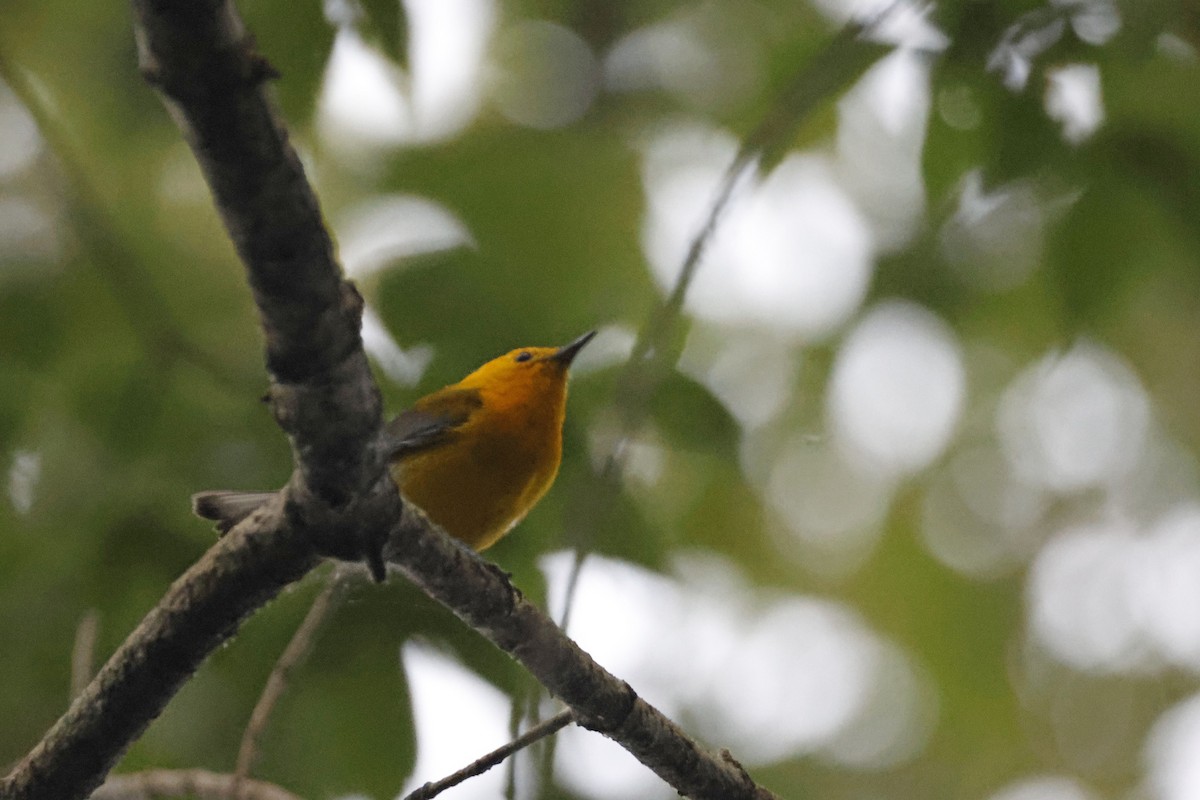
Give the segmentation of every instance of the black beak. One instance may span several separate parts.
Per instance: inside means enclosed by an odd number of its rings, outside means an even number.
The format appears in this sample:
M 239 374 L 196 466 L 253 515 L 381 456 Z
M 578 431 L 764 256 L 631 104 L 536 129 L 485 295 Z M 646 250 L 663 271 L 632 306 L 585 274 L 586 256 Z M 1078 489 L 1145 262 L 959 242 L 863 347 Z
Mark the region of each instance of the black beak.
M 570 343 L 559 348 L 549 359 L 568 367 L 582 348 L 596 335 L 596 330 L 586 333 Z

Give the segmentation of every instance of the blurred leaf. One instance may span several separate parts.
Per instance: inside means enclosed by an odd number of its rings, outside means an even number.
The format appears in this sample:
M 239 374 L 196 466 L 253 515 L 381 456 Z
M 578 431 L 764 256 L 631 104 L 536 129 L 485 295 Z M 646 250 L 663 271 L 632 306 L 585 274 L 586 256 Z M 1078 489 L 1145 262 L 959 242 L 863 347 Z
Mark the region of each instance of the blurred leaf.
M 325 17 L 322 2 L 293 3 L 288 0 L 255 0 L 238 6 L 250 30 L 255 32 L 259 52 L 277 69 L 282 77 L 271 84 L 287 119 L 293 124 L 305 125 L 312 118 L 336 30 Z
M 660 385 L 652 400 L 651 414 L 656 427 L 672 450 L 693 450 L 707 452 L 719 458 L 736 461 L 740 430 L 739 425 L 724 406 L 706 387 L 689 377 L 673 371 Z
M 1146 189 L 1156 192 L 1155 203 L 1174 213 L 1177 221 L 1200 243 L 1200 158 L 1193 147 L 1188 147 L 1168 136 L 1149 131 L 1126 133 L 1117 132 L 1106 137 L 1102 151 L 1133 180 Z
M 1159 250 L 1140 252 L 1142 242 L 1125 234 L 1126 226 L 1132 223 L 1162 229 L 1157 209 L 1145 203 L 1143 193 L 1125 184 L 1102 181 L 1092 186 L 1085 192 L 1051 241 L 1051 257 L 1047 263 L 1075 324 L 1094 326 L 1127 302 L 1127 290 L 1144 276 L 1147 258 L 1155 258 Z
M 925 162 L 931 191 L 936 198 L 956 186 L 968 169 L 982 168 L 984 181 L 991 187 L 1017 178 L 1027 177 L 1069 161 L 1072 155 L 1056 123 L 1044 112 L 1042 96 L 1034 89 L 1041 84 L 1042 76 L 1036 74 L 1023 91 L 1014 92 L 1004 87 L 998 75 L 982 72 L 978 63 L 962 68 L 945 61 L 935 66 L 935 85 L 962 98 L 961 102 L 969 104 L 972 123 L 969 127 L 952 127 L 943 116 L 934 116 L 930 126 Z
M 612 367 L 588 375 L 584 380 L 575 380 L 571 386 L 570 409 L 564 430 L 565 452 L 557 487 L 543 503 L 556 519 L 561 520 L 561 530 L 550 543 L 555 547 L 578 548 L 627 560 L 654 570 L 663 570 L 670 543 L 665 533 L 651 522 L 630 489 L 629 483 L 605 485 L 593 460 L 607 457 L 609 453 L 590 441 L 589 433 L 604 429 L 612 421 L 605 416 L 622 368 Z
M 407 65 L 407 50 L 408 42 L 407 19 L 403 11 L 400 0 L 359 0 L 364 16 L 358 27 L 366 41 L 377 43 L 384 54 L 402 68 Z
M 882 57 L 891 50 L 890 46 L 877 43 L 864 38 L 864 29 L 859 23 L 849 23 L 809 62 L 796 75 L 787 88 L 774 100 L 770 113 L 744 140 L 739 158 L 761 154 L 761 168 L 765 173 L 776 167 L 793 145 L 794 133 L 821 104 L 848 88 Z
M 30 369 L 45 369 L 59 354 L 64 342 L 63 320 L 52 317 L 59 309 L 53 298 L 54 283 L 48 280 L 5 284 L 0 291 L 0 354 L 6 367 L 20 365 Z
M 394 597 L 374 586 L 354 585 L 348 589 L 346 599 L 323 628 L 306 664 L 294 672 L 264 742 L 261 775 L 273 776 L 303 796 L 332 796 L 356 792 L 375 797 L 393 797 L 414 765 L 416 749 L 407 683 L 399 656 L 401 640 L 394 620 Z
M 570 506 L 568 510 L 581 514 L 590 513 L 600 515 L 603 525 L 596 533 L 596 539 L 591 545 L 588 552 L 615 557 L 657 571 L 663 571 L 672 544 L 661 527 L 652 523 L 629 491 L 618 492 L 604 508 L 596 508 L 596 501 L 600 499 L 593 486 L 593 491 Z M 572 523 L 568 522 L 567 533 L 569 545 L 576 545 L 571 539 Z M 573 514 L 569 520 L 582 519 Z

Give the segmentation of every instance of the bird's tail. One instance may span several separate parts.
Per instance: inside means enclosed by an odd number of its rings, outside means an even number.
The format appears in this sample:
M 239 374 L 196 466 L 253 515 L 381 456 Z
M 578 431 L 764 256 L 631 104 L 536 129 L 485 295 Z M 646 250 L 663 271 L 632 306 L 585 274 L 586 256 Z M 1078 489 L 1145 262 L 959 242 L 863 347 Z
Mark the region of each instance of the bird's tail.
M 197 516 L 216 522 L 218 531 L 223 535 L 274 496 L 275 492 L 209 491 L 205 491 L 192 495 L 192 510 Z

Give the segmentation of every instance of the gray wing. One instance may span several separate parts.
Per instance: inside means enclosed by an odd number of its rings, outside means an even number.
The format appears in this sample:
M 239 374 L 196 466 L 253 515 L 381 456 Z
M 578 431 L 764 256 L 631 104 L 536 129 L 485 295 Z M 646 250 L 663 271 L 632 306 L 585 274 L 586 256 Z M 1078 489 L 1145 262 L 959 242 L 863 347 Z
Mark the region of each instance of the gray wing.
M 401 413 L 385 426 L 382 434 L 381 447 L 386 460 L 392 461 L 439 445 L 453 438 L 456 429 L 468 420 L 475 411 L 483 406 L 478 390 L 447 387 L 421 399 L 413 407 Z

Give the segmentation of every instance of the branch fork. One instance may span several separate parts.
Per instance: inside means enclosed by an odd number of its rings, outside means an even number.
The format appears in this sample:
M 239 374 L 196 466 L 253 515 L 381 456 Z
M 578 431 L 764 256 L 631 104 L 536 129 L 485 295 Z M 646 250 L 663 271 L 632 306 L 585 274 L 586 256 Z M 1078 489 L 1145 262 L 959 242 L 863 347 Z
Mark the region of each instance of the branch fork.
M 94 790 L 128 747 L 214 649 L 234 635 L 241 622 L 328 557 L 366 560 L 378 580 L 387 561 L 523 665 L 572 711 L 573 718 L 616 741 L 684 795 L 700 800 L 769 800 L 775 796 L 755 784 L 737 763 L 704 750 L 621 680 L 604 670 L 512 585 L 504 573 L 462 547 L 401 502 L 377 445 L 383 406 L 363 350 L 360 333 L 362 298 L 341 272 L 316 199 L 262 84 L 270 75 L 230 0 L 132 0 L 140 67 L 163 92 L 170 111 L 196 155 L 232 241 L 242 259 L 262 322 L 271 384 L 268 401 L 293 450 L 296 469 L 283 491 L 236 525 L 177 580 L 35 748 L 0 783 L 0 800 L 82 800 Z

